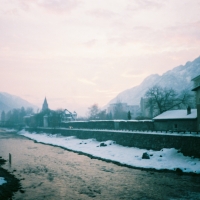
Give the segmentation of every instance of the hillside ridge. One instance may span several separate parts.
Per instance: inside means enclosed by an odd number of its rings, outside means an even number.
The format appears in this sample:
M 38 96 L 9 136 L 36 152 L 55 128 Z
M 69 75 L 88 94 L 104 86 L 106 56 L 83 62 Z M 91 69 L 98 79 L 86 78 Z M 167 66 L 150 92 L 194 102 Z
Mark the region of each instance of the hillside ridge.
M 23 107 L 26 108 L 30 107 L 34 109 L 37 109 L 37 106 L 34 105 L 25 100 L 18 96 L 10 94 L 6 92 L 0 92 L 0 112 L 4 111 L 7 112 L 10 110 L 19 108 Z
M 200 56 L 198 57 L 192 61 L 188 61 L 185 65 L 180 65 L 176 67 L 175 67 L 171 70 L 169 70 L 161 75 L 155 74 L 150 75 L 144 79 L 142 83 L 139 85 L 123 91 L 119 93 L 116 97 L 109 101 L 108 105 L 107 106 L 112 103 L 120 102 L 129 104 L 130 105 L 139 105 L 141 97 L 143 97 L 148 89 L 154 86 L 159 84 L 159 86 L 164 87 L 172 88 L 178 91 L 181 91 L 185 89 L 192 89 L 192 83 L 191 79 L 195 77 L 200 74 Z

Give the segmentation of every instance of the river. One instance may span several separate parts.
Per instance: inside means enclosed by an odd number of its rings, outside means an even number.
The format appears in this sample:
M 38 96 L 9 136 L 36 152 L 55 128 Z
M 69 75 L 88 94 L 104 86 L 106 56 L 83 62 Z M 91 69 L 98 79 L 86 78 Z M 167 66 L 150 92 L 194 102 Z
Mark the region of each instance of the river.
M 37 143 L 13 132 L 8 132 L 0 131 L 0 156 L 8 160 L 9 152 L 12 156 L 12 162 L 11 167 L 8 162 L 2 166 L 5 170 L 6 169 L 13 174 L 20 180 L 22 187 L 22 191 L 15 192 L 13 199 L 18 200 L 41 200 L 45 199 L 52 200 L 57 199 L 62 200 L 88 200 L 93 199 L 100 200 L 116 200 L 120 199 L 129 200 L 133 199 L 134 200 L 185 200 L 192 199 L 196 200 L 200 199 L 200 176 L 198 175 L 178 174 L 174 172 L 164 171 L 156 171 L 130 168 L 122 166 L 96 159 L 93 159 L 85 155 L 81 155 L 58 147 Z

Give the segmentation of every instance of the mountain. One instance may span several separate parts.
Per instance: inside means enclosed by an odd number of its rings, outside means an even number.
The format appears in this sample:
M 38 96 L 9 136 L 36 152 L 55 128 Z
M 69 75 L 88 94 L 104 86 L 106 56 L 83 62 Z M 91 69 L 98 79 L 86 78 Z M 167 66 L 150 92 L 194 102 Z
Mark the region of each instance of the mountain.
M 0 112 L 4 110 L 6 112 L 15 108 L 19 108 L 23 107 L 25 108 L 32 107 L 34 110 L 38 108 L 36 106 L 21 98 L 17 96 L 9 94 L 4 92 L 0 92 Z
M 149 88 L 153 87 L 154 85 L 158 85 L 162 87 L 167 87 L 175 89 L 173 90 L 181 91 L 185 89 L 191 89 L 193 84 L 191 80 L 193 78 L 199 75 L 200 75 L 200 56 L 193 61 L 191 62 L 187 62 L 184 66 L 182 65 L 179 66 L 174 68 L 173 69 L 168 71 L 161 76 L 157 74 L 155 74 L 151 75 L 144 79 L 144 80 L 141 84 L 130 89 L 128 89 L 118 94 L 115 98 L 111 100 L 108 104 L 119 102 L 126 103 L 130 105 L 139 105 L 141 97 L 143 97 L 148 89 Z

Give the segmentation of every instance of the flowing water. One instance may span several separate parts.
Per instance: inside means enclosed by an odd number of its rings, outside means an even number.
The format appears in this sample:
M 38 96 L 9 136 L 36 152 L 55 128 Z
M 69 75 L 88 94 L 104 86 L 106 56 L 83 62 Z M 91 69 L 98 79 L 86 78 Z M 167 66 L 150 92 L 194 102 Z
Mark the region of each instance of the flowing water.
M 13 199 L 18 200 L 39 200 L 45 199 L 52 200 L 57 199 L 62 200 L 87 200 L 91 199 L 104 200 L 120 199 L 129 200 L 135 200 L 139 199 L 144 200 L 168 200 L 177 200 L 192 199 L 196 200 L 200 199 L 200 176 L 184 175 L 180 175 L 170 172 L 163 172 L 147 170 L 128 168 L 96 159 L 92 159 L 84 155 L 80 155 L 76 153 L 68 151 L 59 147 L 41 144 L 28 139 L 15 133 L 6 133 L 0 130 L 0 156 L 8 160 L 10 152 L 12 159 L 11 165 L 7 162 L 3 167 L 14 174 L 20 181 L 23 189 L 15 194 Z

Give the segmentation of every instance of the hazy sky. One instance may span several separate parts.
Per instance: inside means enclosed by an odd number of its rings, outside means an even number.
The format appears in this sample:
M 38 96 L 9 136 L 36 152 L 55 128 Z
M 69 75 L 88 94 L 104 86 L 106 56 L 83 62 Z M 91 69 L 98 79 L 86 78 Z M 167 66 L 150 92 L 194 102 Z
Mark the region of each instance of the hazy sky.
M 72 111 L 76 110 L 79 115 L 84 115 L 90 105 L 97 103 L 100 107 L 106 104 L 120 92 L 140 84 L 145 77 L 154 73 L 162 74 L 176 66 L 193 60 L 200 55 L 200 0 L 104 0 L 0 0 L 0 91 L 17 95 L 40 107 L 46 95 L 50 108 L 66 108 Z

